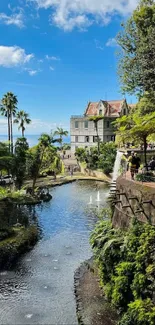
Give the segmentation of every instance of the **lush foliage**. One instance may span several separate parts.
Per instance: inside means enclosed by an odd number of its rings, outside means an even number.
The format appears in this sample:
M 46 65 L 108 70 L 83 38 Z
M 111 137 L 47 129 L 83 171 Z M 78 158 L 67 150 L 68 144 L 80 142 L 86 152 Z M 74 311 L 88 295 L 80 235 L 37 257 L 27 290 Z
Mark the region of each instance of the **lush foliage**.
M 154 257 L 155 245 L 155 227 L 148 224 L 143 224 L 136 220 L 133 220 L 133 223 L 130 229 L 126 232 L 113 228 L 110 222 L 100 221 L 97 225 L 91 237 L 91 242 L 94 252 L 95 257 L 99 267 L 101 283 L 108 298 L 117 308 L 119 310 L 121 317 L 120 325 L 138 325 L 155 324 L 155 308 L 153 303 L 155 288 L 155 261 Z
M 152 92 L 153 96 L 155 92 L 155 68 L 154 70 L 155 62 L 155 41 L 154 43 L 155 35 L 155 4 L 153 0 L 141 0 L 138 6 L 126 23 L 122 24 L 123 30 L 118 36 L 118 42 L 121 48 L 119 69 L 119 73 L 124 92 L 134 93 L 136 92 L 141 94 L 147 91 Z
M 9 152 L 10 150 L 12 154 L 13 152 L 13 117 L 15 117 L 17 109 L 18 100 L 16 96 L 11 92 L 7 92 L 3 97 L 1 101 L 0 110 L 1 115 L 6 117 L 8 122 L 8 134 L 9 148 Z
M 155 133 L 154 122 L 155 124 L 155 112 L 152 112 L 144 114 L 143 109 L 142 111 L 141 100 L 137 106 L 137 109 L 132 111 L 131 112 L 128 116 L 123 116 L 117 119 L 114 123 L 117 128 L 117 134 L 121 137 L 123 141 L 136 141 L 136 142 L 144 145 L 145 164 L 147 167 L 147 158 L 146 154 L 147 150 L 147 143 L 149 136 Z M 149 107 L 145 107 L 145 109 L 149 110 Z
M 23 138 L 18 138 L 15 144 L 15 148 L 14 163 L 15 164 L 14 167 L 13 174 L 15 175 L 16 179 L 16 184 L 19 189 L 20 189 L 23 184 L 24 179 L 26 174 L 26 164 L 27 154 L 29 147 L 28 143 L 26 139 L 27 138 L 21 137 Z
M 155 182 L 155 174 L 154 176 L 153 172 L 144 172 L 146 173 L 141 173 L 136 175 L 136 180 L 142 182 Z
M 147 142 L 154 133 L 154 123 L 155 115 L 154 111 L 155 103 L 155 44 L 154 40 L 155 38 L 155 4 L 153 0 L 140 0 L 139 4 L 131 16 L 123 26 L 123 31 L 118 36 L 118 43 L 121 49 L 121 53 L 119 67 L 119 73 L 124 93 L 125 92 L 137 94 L 139 98 L 139 102 L 135 110 L 131 109 L 131 113 L 127 116 L 122 117 L 117 120 L 116 125 L 118 129 L 118 135 L 120 135 L 124 143 L 127 140 L 139 144 L 143 143 L 144 147 L 145 164 L 147 168 L 147 159 L 146 155 L 147 147 Z
M 29 118 L 29 114 L 22 110 L 18 112 L 17 111 L 16 117 L 14 121 L 14 123 L 19 124 L 18 130 L 19 129 L 21 129 L 22 133 L 22 137 L 24 137 L 25 127 L 26 123 L 27 125 L 31 123 L 31 119 Z
M 116 147 L 115 143 L 111 142 L 107 142 L 109 143 L 100 143 L 100 152 L 98 155 L 98 148 L 96 147 L 91 147 L 89 152 L 87 149 L 81 148 L 77 148 L 75 154 L 77 158 L 80 162 L 85 162 L 87 163 L 87 167 L 91 169 L 99 169 L 103 171 L 104 173 L 108 174 L 112 172 L 116 156 Z
M 68 131 L 64 130 L 62 129 L 64 128 L 57 127 L 57 129 L 54 133 L 54 136 L 58 136 L 59 138 L 57 140 L 60 144 L 61 145 L 61 149 L 62 149 L 63 143 L 63 137 L 69 136 L 68 135 Z

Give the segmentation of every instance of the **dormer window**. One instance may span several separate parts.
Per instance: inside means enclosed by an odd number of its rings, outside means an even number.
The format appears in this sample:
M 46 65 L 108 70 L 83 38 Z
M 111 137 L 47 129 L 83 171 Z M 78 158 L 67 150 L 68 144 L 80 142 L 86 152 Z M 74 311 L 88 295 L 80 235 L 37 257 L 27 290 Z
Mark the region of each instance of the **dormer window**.
M 102 109 L 99 110 L 99 115 L 102 115 Z

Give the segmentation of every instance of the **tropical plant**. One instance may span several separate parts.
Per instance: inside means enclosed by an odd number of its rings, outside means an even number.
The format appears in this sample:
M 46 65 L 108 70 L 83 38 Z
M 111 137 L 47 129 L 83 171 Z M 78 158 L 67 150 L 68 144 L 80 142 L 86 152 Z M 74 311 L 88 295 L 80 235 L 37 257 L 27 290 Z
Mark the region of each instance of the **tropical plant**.
M 0 142 L 0 157 L 4 156 L 8 156 L 9 154 L 9 144 L 4 142 Z
M 29 114 L 22 110 L 18 112 L 17 111 L 16 117 L 14 121 L 14 123 L 19 124 L 19 125 L 18 129 L 20 130 L 21 128 L 22 133 L 22 137 L 24 137 L 25 127 L 26 123 L 27 125 L 31 123 L 31 119 L 29 118 Z
M 100 152 L 100 143 L 101 141 L 98 134 L 98 121 L 103 120 L 104 117 L 99 115 L 100 116 L 92 116 L 88 119 L 91 121 L 93 121 L 97 136 L 98 151 L 98 155 Z
M 107 143 L 100 143 L 100 154 L 98 154 L 98 148 L 95 146 L 90 148 L 90 150 L 83 148 L 77 148 L 75 154 L 77 158 L 80 162 L 85 162 L 87 165 L 87 167 L 93 170 L 97 169 L 101 169 L 105 174 L 108 174 L 112 172 L 116 156 L 116 146 L 114 142 L 109 142 Z
M 155 290 L 155 261 L 154 257 L 155 243 L 155 227 L 150 224 L 144 224 L 133 218 L 131 227 L 125 231 L 113 228 L 112 224 L 108 221 L 99 220 L 91 236 L 91 244 L 93 248 L 95 259 L 99 269 L 100 278 L 100 282 L 107 297 L 117 308 L 120 314 L 120 320 L 119 325 L 153 325 L 155 321 L 154 292 Z
M 126 312 L 119 323 L 119 325 L 154 325 L 155 323 L 155 307 L 152 301 L 149 298 L 145 300 L 139 299 L 135 300 L 135 301 L 130 303 L 128 309 L 127 314 Z
M 116 119 L 114 123 L 117 129 L 116 133 L 122 137 L 123 141 L 130 141 L 128 140 L 134 141 L 134 140 L 138 142 L 144 146 L 144 149 L 145 165 L 147 169 L 147 141 L 149 136 L 155 133 L 154 123 L 155 119 L 155 112 L 142 115 L 142 114 L 141 110 L 137 108 L 138 109 L 127 116 L 124 116 L 120 118 Z
M 24 179 L 26 174 L 26 168 L 27 154 L 29 147 L 28 143 L 26 138 L 22 137 L 17 139 L 15 145 L 15 155 L 14 159 L 15 163 L 14 169 L 14 173 L 16 177 L 16 184 L 19 190 L 23 184 Z
M 51 146 L 51 141 L 52 143 L 51 138 L 51 136 L 50 135 L 46 133 L 42 133 L 39 139 L 37 140 L 39 140 L 39 144 L 42 148 L 46 148 L 50 146 Z
M 62 147 L 62 150 L 67 151 L 65 150 L 70 150 L 71 149 L 71 145 L 68 143 L 64 143 Z
M 8 123 L 8 140 L 10 145 L 10 150 L 13 154 L 13 130 L 12 126 L 13 120 L 13 116 L 14 118 L 16 114 L 18 101 L 16 96 L 11 92 L 7 92 L 3 97 L 1 101 L 0 109 L 1 113 L 1 115 L 7 117 Z
M 69 136 L 68 135 L 68 131 L 64 130 L 62 129 L 64 128 L 57 127 L 57 129 L 54 133 L 54 136 L 59 136 L 59 142 L 61 146 L 61 151 L 62 149 L 63 141 L 63 137 Z
M 79 162 L 85 162 L 87 157 L 87 154 L 85 149 L 83 148 L 76 148 L 75 155 L 76 157 Z
M 27 172 L 30 177 L 33 181 L 32 188 L 32 194 L 34 195 L 35 190 L 35 186 L 37 179 L 38 178 L 42 163 L 43 155 L 41 146 L 37 145 L 39 146 L 36 146 L 35 151 L 29 151 L 28 155 L 27 156 Z
M 124 92 L 135 93 L 135 92 L 140 95 L 147 91 L 155 96 L 155 68 L 154 70 L 155 62 L 155 22 L 154 18 L 155 14 L 155 4 L 153 0 L 140 0 L 139 4 L 125 24 L 122 24 L 123 30 L 118 36 L 118 43 L 121 49 L 119 65 L 119 73 Z

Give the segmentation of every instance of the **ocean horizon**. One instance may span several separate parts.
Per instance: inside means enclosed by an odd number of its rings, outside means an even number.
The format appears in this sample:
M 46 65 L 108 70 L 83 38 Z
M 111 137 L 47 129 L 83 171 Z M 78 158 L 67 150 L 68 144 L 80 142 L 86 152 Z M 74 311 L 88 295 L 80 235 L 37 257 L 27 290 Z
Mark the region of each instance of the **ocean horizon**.
M 37 145 L 38 141 L 38 140 L 41 135 L 35 134 L 37 135 L 25 135 L 25 137 L 26 137 L 29 144 L 29 147 L 33 147 L 33 146 Z M 4 142 L 8 141 L 8 136 L 6 135 L 0 135 L 0 142 Z M 68 136 L 66 137 L 63 138 L 64 143 L 70 143 L 70 136 Z M 13 138 L 14 143 L 16 142 L 17 138 L 21 137 L 21 135 L 14 135 Z M 59 146 L 59 143 L 56 145 Z

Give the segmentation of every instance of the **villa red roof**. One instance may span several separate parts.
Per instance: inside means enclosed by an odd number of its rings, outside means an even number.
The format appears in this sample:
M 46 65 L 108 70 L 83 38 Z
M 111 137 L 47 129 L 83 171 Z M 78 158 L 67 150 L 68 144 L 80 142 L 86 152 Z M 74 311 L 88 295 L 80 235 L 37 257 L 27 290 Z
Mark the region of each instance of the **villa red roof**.
M 92 115 L 97 115 L 97 107 L 99 102 L 89 102 L 87 107 L 86 112 L 85 114 L 87 115 L 94 116 Z
M 104 116 L 114 116 L 118 117 L 121 111 L 124 100 L 117 100 L 109 101 L 105 101 L 101 100 L 103 101 L 97 102 L 90 102 L 87 107 L 85 114 L 87 116 L 99 115 L 98 114 L 98 104 L 101 102 L 102 102 L 106 110 L 104 114 Z

